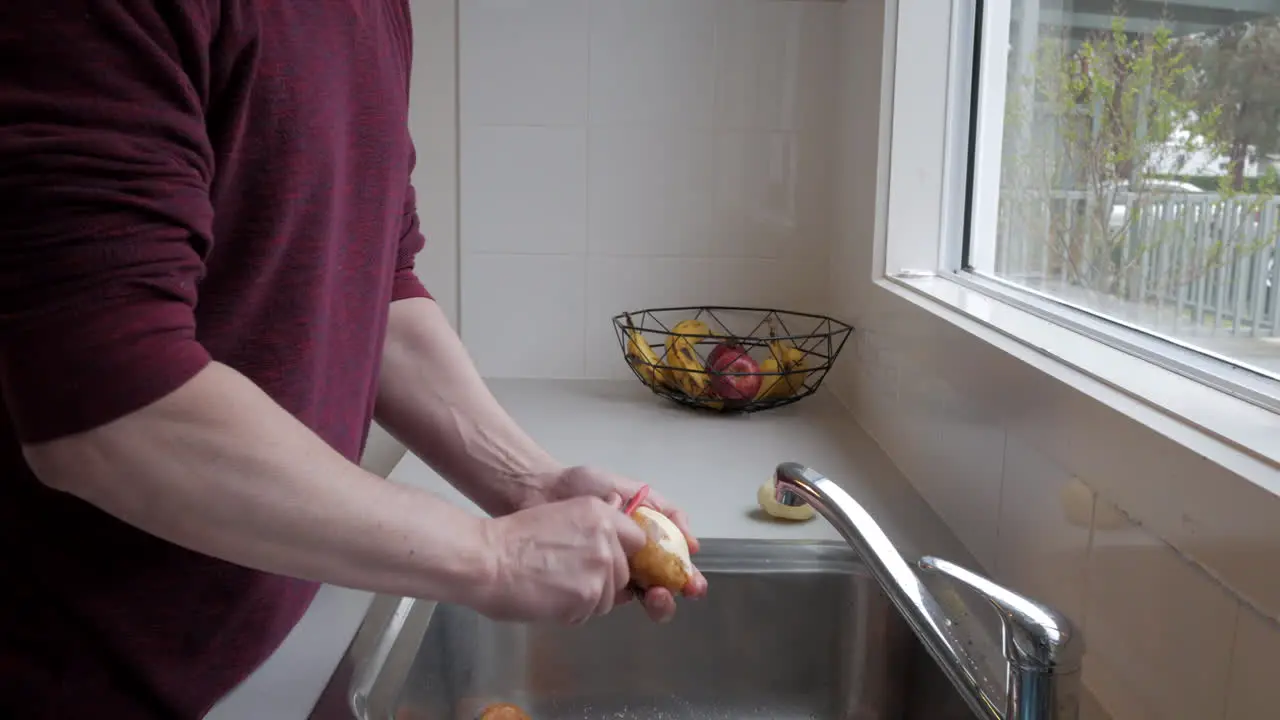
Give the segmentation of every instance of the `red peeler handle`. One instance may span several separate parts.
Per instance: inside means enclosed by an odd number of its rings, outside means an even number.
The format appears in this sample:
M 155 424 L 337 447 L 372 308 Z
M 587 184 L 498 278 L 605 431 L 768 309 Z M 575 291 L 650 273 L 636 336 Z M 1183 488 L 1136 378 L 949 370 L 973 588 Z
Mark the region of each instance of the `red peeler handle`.
M 625 507 L 623 511 L 625 515 L 630 515 L 643 503 L 649 492 L 649 486 L 644 484 L 630 500 Z

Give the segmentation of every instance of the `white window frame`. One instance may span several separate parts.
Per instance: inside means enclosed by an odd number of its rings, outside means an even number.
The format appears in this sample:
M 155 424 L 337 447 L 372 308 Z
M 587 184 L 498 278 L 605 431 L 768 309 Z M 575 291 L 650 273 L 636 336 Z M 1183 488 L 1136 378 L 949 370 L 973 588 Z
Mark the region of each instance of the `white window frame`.
M 1211 355 L 1000 280 L 969 272 L 961 267 L 968 185 L 971 117 L 976 118 L 977 153 L 974 164 L 973 232 L 994 235 L 996 193 L 977 190 L 999 182 L 1007 48 L 988 39 L 1008 37 L 1013 0 L 984 0 L 983 76 L 975 106 L 970 100 L 973 85 L 976 3 L 972 0 L 889 0 L 886 5 L 886 40 L 883 55 L 886 109 L 882 114 L 881 179 L 877 223 L 877 285 L 890 292 L 928 301 L 925 306 L 937 314 L 980 326 L 1035 351 L 1032 362 L 1053 373 L 1065 367 L 1198 430 L 1207 441 L 1225 445 L 1265 464 L 1269 486 L 1280 466 L 1280 385 Z

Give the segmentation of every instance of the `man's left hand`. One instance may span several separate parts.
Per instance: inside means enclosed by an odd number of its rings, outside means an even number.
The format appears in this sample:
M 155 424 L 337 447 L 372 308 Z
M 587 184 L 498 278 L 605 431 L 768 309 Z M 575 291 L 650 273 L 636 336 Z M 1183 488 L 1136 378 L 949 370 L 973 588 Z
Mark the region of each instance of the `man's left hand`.
M 604 471 L 587 467 L 572 467 L 547 475 L 540 483 L 539 501 L 551 502 L 587 495 L 601 498 L 619 508 L 641 490 L 642 483 Z M 691 555 L 698 552 L 700 544 L 689 528 L 688 519 L 684 512 L 668 503 L 659 493 L 649 490 L 644 503 L 665 515 L 684 533 Z M 648 589 L 641 600 L 646 612 L 653 621 L 666 622 L 672 618 L 676 610 L 676 599 L 668 589 L 659 587 Z M 707 593 L 707 580 L 695 567 L 689 583 L 681 594 L 690 598 L 700 598 Z M 617 600 L 619 604 L 634 598 L 630 590 L 624 590 Z

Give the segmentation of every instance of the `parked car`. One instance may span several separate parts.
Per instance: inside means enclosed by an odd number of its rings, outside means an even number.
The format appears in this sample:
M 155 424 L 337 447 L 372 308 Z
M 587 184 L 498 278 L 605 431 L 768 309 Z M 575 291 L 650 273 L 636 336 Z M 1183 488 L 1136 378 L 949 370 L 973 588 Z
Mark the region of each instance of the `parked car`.
M 1167 180 L 1147 180 L 1142 184 L 1140 192 L 1146 193 L 1148 201 L 1152 196 L 1162 200 L 1172 196 L 1195 195 L 1209 194 L 1199 187 L 1187 182 Z M 1117 185 L 1113 194 L 1113 203 L 1108 223 L 1110 231 L 1114 233 L 1125 227 L 1128 217 L 1129 205 L 1125 202 L 1126 196 L 1131 192 L 1129 183 L 1125 182 Z M 1196 205 L 1196 213 L 1201 212 L 1201 205 Z

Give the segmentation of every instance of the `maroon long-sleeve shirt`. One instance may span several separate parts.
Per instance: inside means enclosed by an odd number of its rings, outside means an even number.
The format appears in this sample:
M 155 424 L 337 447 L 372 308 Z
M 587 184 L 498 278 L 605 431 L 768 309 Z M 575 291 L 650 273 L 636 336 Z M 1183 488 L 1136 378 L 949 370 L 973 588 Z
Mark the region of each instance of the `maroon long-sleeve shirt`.
M 94 428 L 143 407 L 179 387 L 214 359 L 240 371 L 346 457 L 357 459 L 368 432 L 389 305 L 394 299 L 428 295 L 412 274 L 413 257 L 422 245 L 409 178 L 413 161 L 407 119 L 411 39 L 407 0 L 23 0 L 0 3 L 0 483 L 0 716 L 40 720 L 198 718 L 265 659 L 299 619 L 317 590 L 311 583 L 255 572 L 171 545 L 40 483 L 24 462 L 20 447 Z

